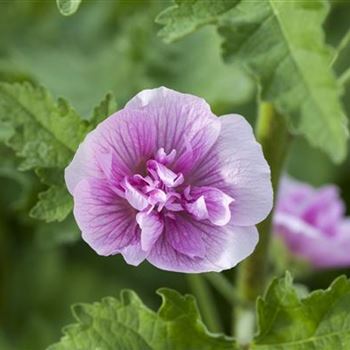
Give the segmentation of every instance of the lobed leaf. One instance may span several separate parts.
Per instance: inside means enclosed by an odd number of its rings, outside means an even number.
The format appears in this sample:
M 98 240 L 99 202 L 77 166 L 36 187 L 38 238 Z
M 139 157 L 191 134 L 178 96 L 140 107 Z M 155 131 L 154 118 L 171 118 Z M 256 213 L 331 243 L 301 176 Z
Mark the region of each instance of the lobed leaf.
M 204 1 L 198 0 L 175 0 L 175 5 L 170 7 L 164 11 L 157 17 L 156 22 L 165 26 L 160 30 L 159 35 L 167 42 L 171 42 L 179 39 L 204 25 L 216 22 L 219 16 L 229 10 L 237 4 L 240 0 L 223 0 L 219 1 L 213 0 L 208 0 Z
M 46 192 L 40 192 L 37 204 L 32 208 L 30 212 L 30 216 L 36 219 L 43 220 L 47 222 L 50 222 L 55 220 L 59 221 L 63 221 L 68 215 L 71 211 L 73 207 L 73 202 L 71 197 L 67 190 L 65 185 L 52 185 Z
M 108 92 L 101 102 L 94 109 L 92 117 L 89 121 L 93 128 L 95 127 L 107 117 L 111 115 L 115 112 L 117 111 L 117 104 L 114 96 L 112 92 Z
M 328 11 L 328 3 L 322 0 L 279 1 L 275 0 L 258 1 L 242 0 L 238 2 L 218 0 L 215 6 L 216 11 L 200 20 L 194 13 L 207 13 L 208 2 L 195 1 L 190 4 L 186 1 L 177 1 L 175 6 L 169 8 L 156 19 L 165 26 L 160 32 L 166 41 L 173 41 L 207 23 L 215 23 L 224 40 L 223 47 L 225 60 L 230 61 L 237 61 L 245 65 L 257 79 L 261 87 L 262 99 L 273 103 L 280 113 L 286 117 L 293 132 L 304 134 L 310 143 L 323 149 L 335 161 L 343 160 L 346 154 L 347 131 L 346 120 L 340 100 L 341 92 L 330 66 L 333 52 L 326 46 L 322 25 Z M 193 23 L 185 26 L 186 30 L 181 30 L 180 23 Z
M 236 346 L 233 340 L 220 335 L 215 335 L 208 332 L 200 318 L 194 298 L 189 295 L 182 296 L 175 291 L 161 288 L 158 292 L 162 299 L 162 304 L 157 313 L 146 307 L 134 292 L 126 290 L 122 292 L 119 299 L 107 298 L 97 303 L 76 305 L 73 310 L 77 323 L 64 329 L 64 335 L 59 343 L 53 345 L 47 350 L 73 350 L 102 349 L 107 350 L 124 349 L 132 350 L 163 349 L 196 350 L 200 349 L 217 350 L 225 349 L 235 350 Z
M 55 101 L 43 87 L 34 87 L 28 83 L 18 84 L 0 83 L 0 126 L 5 125 L 10 126 L 15 130 L 6 141 L 7 145 L 13 149 L 20 158 L 24 159 L 21 165 L 21 170 L 27 170 L 39 167 L 50 168 L 56 167 L 63 168 L 70 160 L 75 150 L 89 129 L 88 123 L 82 120 L 76 112 L 63 100 Z
M 300 298 L 296 289 L 293 285 L 291 276 L 287 274 L 284 278 L 276 279 L 272 282 L 265 296 L 258 300 L 257 308 L 259 332 L 255 339 L 252 349 L 263 350 L 329 350 L 334 349 L 345 350 L 350 348 L 350 281 L 344 276 L 337 278 L 328 289 L 315 291 L 304 298 Z
M 96 109 L 91 122 L 82 119 L 68 103 L 62 99 L 55 101 L 51 95 L 42 87 L 36 87 L 28 83 L 0 83 L 0 130 L 4 130 L 0 135 L 0 139 L 16 152 L 17 156 L 22 159 L 19 169 L 24 170 L 35 169 L 38 175 L 45 184 L 51 186 L 47 191 L 39 194 L 39 201 L 29 213 L 32 217 L 50 222 L 55 220 L 62 221 L 70 212 L 72 208 L 72 200 L 65 187 L 63 176 L 64 169 L 72 158 L 76 149 L 87 133 L 95 127 L 97 123 L 107 116 L 111 109 L 115 110 L 116 106 L 112 95 L 108 94 Z

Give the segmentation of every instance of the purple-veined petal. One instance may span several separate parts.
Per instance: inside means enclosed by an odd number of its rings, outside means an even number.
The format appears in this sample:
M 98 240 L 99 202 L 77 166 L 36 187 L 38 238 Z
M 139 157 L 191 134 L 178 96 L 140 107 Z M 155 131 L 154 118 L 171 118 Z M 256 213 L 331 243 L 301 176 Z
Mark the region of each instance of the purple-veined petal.
M 119 192 L 119 186 L 121 182 L 125 176 L 124 174 L 128 173 L 128 169 L 126 168 L 123 169 L 123 165 L 117 161 L 115 154 L 111 151 L 105 153 L 101 153 L 96 157 L 96 161 L 103 174 L 105 178 L 116 191 Z
M 190 257 L 173 248 L 173 245 L 169 242 L 169 238 L 174 232 L 167 229 L 169 225 L 165 224 L 166 234 L 161 236 L 156 243 L 147 258 L 153 265 L 165 270 L 189 273 L 196 273 L 213 271 L 217 272 L 231 268 L 248 256 L 252 253 L 258 241 L 258 232 L 254 226 L 241 227 L 232 225 L 232 220 L 227 226 L 216 226 L 197 221 L 189 220 L 180 221 L 181 229 L 186 226 L 191 234 L 201 237 L 205 250 L 203 257 Z M 177 216 L 175 222 L 179 225 Z
M 148 252 L 142 250 L 140 240 L 133 240 L 131 243 L 124 247 L 119 250 L 119 253 L 121 253 L 127 263 L 131 265 L 137 266 L 147 258 Z
M 204 243 L 202 239 L 202 232 L 195 227 L 188 218 L 187 216 L 183 216 L 179 214 L 175 219 L 170 219 L 166 220 L 166 226 L 165 235 L 170 245 L 178 252 L 192 258 L 198 257 L 203 258 L 205 254 L 206 250 Z
M 162 164 L 157 162 L 153 160 L 151 160 L 147 162 L 147 167 L 149 171 L 153 173 L 155 177 L 157 177 L 168 187 L 175 187 L 183 183 L 184 179 L 182 174 L 177 174 L 172 171 Z
M 187 202 L 185 206 L 187 211 L 191 214 L 198 220 L 204 220 L 208 218 L 209 217 L 208 210 L 207 208 L 205 199 L 203 195 L 199 197 L 193 202 L 188 203 Z
M 144 90 L 138 94 L 126 104 L 126 109 L 130 109 L 141 110 L 147 113 L 156 125 L 158 129 L 157 140 L 157 150 L 163 148 L 167 154 L 176 149 L 175 172 L 187 173 L 199 162 L 205 158 L 207 153 L 219 136 L 221 125 L 217 117 L 212 113 L 208 104 L 203 99 L 189 94 L 185 94 L 163 87 L 155 89 Z M 190 152 L 192 157 L 184 154 Z
M 91 177 L 96 178 L 103 178 L 104 176 L 103 172 L 98 165 L 97 160 L 95 156 L 96 152 L 96 129 L 87 135 L 84 140 L 79 146 L 77 152 L 76 152 L 72 161 L 65 169 L 65 181 L 69 192 L 73 195 L 75 187 L 82 179 Z
M 177 151 L 174 149 L 168 154 L 167 155 L 164 149 L 165 148 L 160 148 L 157 152 L 155 158 L 156 161 L 162 164 L 166 165 L 172 163 L 175 159 Z
M 117 253 L 122 248 L 135 241 L 140 233 L 135 217 L 136 213 L 125 200 L 117 196 L 114 191 L 109 188 L 104 181 L 97 179 L 81 180 L 74 190 L 74 214 L 78 225 L 82 232 L 83 239 L 100 255 L 112 255 Z
M 129 203 L 132 207 L 139 211 L 141 211 L 145 209 L 149 204 L 147 196 L 146 196 L 141 192 L 129 183 L 130 182 L 126 179 L 123 183 L 125 187 L 125 198 Z
M 273 196 L 270 175 L 270 169 L 263 155 L 261 147 L 256 141 L 251 127 L 247 121 L 242 117 L 238 115 L 227 115 L 219 118 L 221 125 L 221 132 L 217 141 L 210 151 L 205 159 L 192 174 L 190 181 L 196 186 L 205 186 L 217 188 L 235 200 L 231 207 L 231 216 L 236 225 L 244 226 L 249 225 L 254 225 L 263 220 L 271 210 L 272 206 Z
M 129 111 L 124 109 L 109 117 L 104 121 L 93 131 L 89 133 L 78 149 L 72 161 L 65 171 L 65 177 L 68 189 L 72 194 L 75 186 L 83 179 L 94 178 L 105 178 L 110 181 L 113 177 L 114 183 L 121 181 L 124 177 L 133 175 L 136 169 L 145 167 L 141 160 L 152 156 L 156 152 L 157 126 L 149 120 L 149 116 L 141 111 Z
M 151 213 L 141 212 L 136 215 L 136 220 L 138 224 L 141 229 L 141 246 L 142 250 L 148 252 L 153 246 L 159 237 L 163 233 L 164 224 L 162 219 L 158 213 L 152 211 Z
M 191 195 L 198 199 L 203 198 L 202 208 L 205 204 L 205 209 L 207 213 L 207 218 L 215 225 L 221 226 L 225 225 L 231 220 L 231 215 L 230 204 L 235 200 L 218 189 L 207 187 L 192 187 Z M 191 206 L 189 211 L 191 212 Z M 185 207 L 188 208 L 188 205 Z

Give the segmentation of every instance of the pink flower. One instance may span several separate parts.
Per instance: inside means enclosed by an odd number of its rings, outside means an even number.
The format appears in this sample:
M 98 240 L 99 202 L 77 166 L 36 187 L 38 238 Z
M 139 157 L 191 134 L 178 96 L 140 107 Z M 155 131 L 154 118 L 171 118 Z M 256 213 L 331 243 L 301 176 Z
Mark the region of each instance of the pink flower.
M 137 265 L 145 259 L 161 269 L 184 272 L 218 271 L 230 268 L 252 253 L 258 240 L 257 230 L 254 225 L 264 219 L 271 210 L 272 202 L 272 193 L 269 168 L 263 156 L 260 145 L 255 141 L 251 127 L 240 115 L 229 115 L 217 118 L 204 100 L 194 96 L 163 88 L 142 91 L 127 104 L 125 108 L 106 119 L 93 131 L 87 135 L 65 173 L 67 186 L 74 199 L 74 214 L 85 241 L 100 255 L 122 254 L 129 264 Z
M 292 253 L 300 256 L 307 260 L 314 266 L 320 268 L 350 266 L 350 218 L 344 217 L 345 208 L 343 203 L 339 196 L 339 192 L 336 186 L 329 185 L 316 189 L 307 184 L 296 181 L 289 178 L 284 178 L 281 184 L 274 219 L 275 230 L 277 234 L 281 236 Z

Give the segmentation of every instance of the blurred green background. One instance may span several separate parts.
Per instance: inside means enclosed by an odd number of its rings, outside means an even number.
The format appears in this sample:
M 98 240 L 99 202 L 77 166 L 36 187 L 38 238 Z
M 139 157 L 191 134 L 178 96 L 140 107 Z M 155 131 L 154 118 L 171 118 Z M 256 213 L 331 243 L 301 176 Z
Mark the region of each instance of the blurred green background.
M 60 15 L 54 1 L 2 0 L 0 4 L 0 80 L 9 82 L 29 80 L 35 84 L 43 84 L 55 97 L 64 97 L 86 118 L 91 117 L 93 108 L 108 91 L 113 91 L 120 108 L 136 93 L 143 89 L 162 85 L 204 97 L 211 105 L 216 114 L 241 113 L 253 124 L 255 116 L 256 87 L 253 80 L 239 67 L 223 64 L 220 54 L 220 40 L 213 28 L 206 28 L 176 44 L 166 45 L 157 36 L 158 27 L 154 22 L 156 15 L 170 4 L 166 1 L 118 1 L 106 0 L 84 1 L 76 14 L 70 17 Z M 35 350 L 42 349 L 59 339 L 62 326 L 72 321 L 70 305 L 77 302 L 90 302 L 108 295 L 117 295 L 122 288 L 133 288 L 149 306 L 156 307 L 160 302 L 154 291 L 161 286 L 171 287 L 183 292 L 189 292 L 185 275 L 161 271 L 146 263 L 137 268 L 127 265 L 121 257 L 100 257 L 83 242 L 72 217 L 61 223 L 47 224 L 33 220 L 27 215 L 42 187 L 35 175 L 29 172 L 23 173 L 16 170 L 17 161 L 10 149 L 0 146 L 0 350 Z M 294 141 L 288 163 L 288 173 L 316 185 L 333 182 L 341 187 L 343 197 L 350 208 L 350 159 L 340 166 L 334 166 L 322 152 L 312 148 L 301 138 Z M 336 45 L 348 29 L 350 18 L 350 1 L 334 1 L 325 27 L 328 43 Z M 339 271 L 330 271 L 326 273 L 314 273 L 307 281 L 309 287 L 325 287 Z M 223 301 L 218 303 L 227 329 L 230 315 Z M 344 96 L 347 113 L 350 114 L 350 88 Z M 348 63 L 344 58 L 336 68 L 340 73 Z M 349 47 L 343 56 L 349 58 Z M 232 271 L 225 274 L 232 279 Z

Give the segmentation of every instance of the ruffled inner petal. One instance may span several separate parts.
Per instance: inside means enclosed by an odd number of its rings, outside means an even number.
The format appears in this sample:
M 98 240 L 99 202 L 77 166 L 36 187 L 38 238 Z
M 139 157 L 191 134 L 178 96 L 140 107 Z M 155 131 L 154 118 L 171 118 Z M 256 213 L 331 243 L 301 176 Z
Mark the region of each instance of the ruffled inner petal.
M 183 176 L 180 172 L 180 174 L 175 173 L 171 170 L 162 164 L 154 160 L 151 160 L 147 162 L 147 167 L 148 171 L 154 175 L 154 177 L 159 178 L 159 179 L 165 186 L 170 187 L 175 187 L 183 183 L 184 179 L 183 180 Z
M 188 204 L 186 208 L 199 219 L 198 213 L 203 215 L 203 219 L 207 218 L 215 225 L 221 226 L 225 225 L 229 222 L 231 218 L 231 214 L 230 205 L 235 200 L 218 189 L 207 187 L 192 187 L 190 195 L 198 199 L 193 203 Z M 194 204 L 197 211 L 193 211 Z M 205 217 L 204 212 L 207 212 Z
M 149 213 L 141 212 L 136 215 L 137 222 L 141 229 L 141 246 L 142 250 L 148 252 L 153 246 L 159 237 L 162 233 L 164 228 L 164 224 L 162 219 L 159 214 L 154 212 Z
M 125 188 L 125 198 L 132 207 L 139 211 L 146 209 L 149 204 L 149 202 L 147 196 L 140 191 L 131 184 L 130 183 L 126 178 L 124 182 L 123 181 L 123 185 Z
M 209 216 L 207 207 L 205 199 L 203 195 L 197 198 L 194 202 L 192 202 L 186 203 L 185 208 L 186 206 L 187 211 L 191 214 L 198 220 L 203 220 L 208 219 Z

